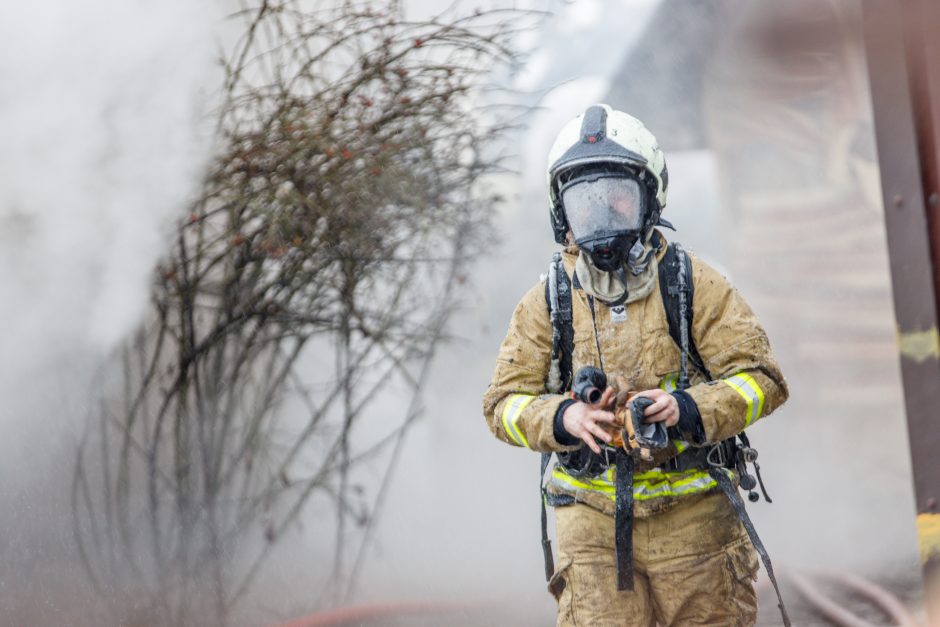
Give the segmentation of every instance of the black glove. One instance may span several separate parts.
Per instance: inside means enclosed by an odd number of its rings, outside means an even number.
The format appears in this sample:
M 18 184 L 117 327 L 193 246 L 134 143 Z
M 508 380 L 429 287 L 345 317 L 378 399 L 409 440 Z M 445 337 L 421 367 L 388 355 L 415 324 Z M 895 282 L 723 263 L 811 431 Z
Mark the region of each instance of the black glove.
M 575 399 L 565 399 L 559 406 L 555 414 L 553 422 L 553 433 L 556 440 L 560 444 L 567 446 L 578 444 L 581 440 L 567 432 L 563 424 L 563 415 L 565 410 L 571 405 L 577 402 Z
M 699 410 L 695 401 L 688 393 L 682 390 L 676 390 L 670 394 L 676 399 L 679 410 L 679 419 L 676 426 L 669 428 L 675 430 L 680 437 L 675 439 L 681 439 L 689 442 L 695 445 L 702 445 L 706 442 L 704 428 Z

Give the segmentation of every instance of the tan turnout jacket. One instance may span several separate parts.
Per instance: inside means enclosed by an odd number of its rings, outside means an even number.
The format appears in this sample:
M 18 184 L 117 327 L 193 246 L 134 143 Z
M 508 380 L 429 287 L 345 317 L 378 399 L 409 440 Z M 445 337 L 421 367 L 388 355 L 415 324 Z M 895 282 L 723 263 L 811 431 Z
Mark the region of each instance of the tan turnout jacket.
M 709 381 L 689 363 L 691 386 L 687 391 L 698 405 L 707 441 L 705 445 L 730 438 L 783 404 L 788 394 L 786 382 L 772 354 L 767 335 L 746 302 L 722 275 L 691 253 L 694 284 L 692 338 L 714 381 Z M 553 434 L 553 416 L 566 396 L 545 393 L 553 333 L 545 300 L 545 284 L 543 280 L 522 298 L 515 310 L 499 352 L 493 378 L 483 398 L 483 411 L 492 433 L 503 442 L 541 452 L 573 449 L 559 444 Z M 659 387 L 673 391 L 680 367 L 680 349 L 671 337 L 658 283 L 648 297 L 626 305 L 626 316 L 612 316 L 611 309 L 596 302 L 596 338 L 587 296 L 582 290 L 574 289 L 572 297 L 574 335 L 573 372 L 586 365 L 601 367 L 598 344 L 610 381 L 622 374 L 635 392 Z M 657 465 L 690 445 L 677 440 L 651 463 L 639 465 L 634 478 L 635 516 L 642 517 L 667 508 L 680 497 L 716 490 L 714 480 L 703 471 L 664 472 Z M 614 513 L 614 468 L 593 478 L 574 478 L 557 465 L 549 475 L 548 490 L 555 494 L 566 494 L 608 513 Z M 570 280 L 578 252 L 565 251 L 563 261 Z M 665 237 L 658 258 L 665 254 Z

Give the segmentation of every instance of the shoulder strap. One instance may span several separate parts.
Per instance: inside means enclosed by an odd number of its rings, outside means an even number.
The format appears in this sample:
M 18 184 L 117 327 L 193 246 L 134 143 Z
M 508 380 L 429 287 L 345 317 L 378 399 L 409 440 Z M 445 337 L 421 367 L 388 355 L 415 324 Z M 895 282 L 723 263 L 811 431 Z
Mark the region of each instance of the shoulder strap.
M 563 265 L 561 253 L 556 252 L 553 256 L 546 282 L 545 295 L 552 326 L 552 342 L 550 370 L 546 386 L 549 393 L 560 393 L 570 388 L 572 377 L 572 360 L 574 331 L 572 321 L 572 287 Z
M 711 466 L 707 471 L 722 491 L 727 496 L 746 531 L 763 564 L 775 591 L 778 601 L 778 605 L 785 627 L 790 627 L 791 623 L 778 585 L 770 558 L 746 510 L 745 504 L 741 498 L 737 487 L 729 476 L 722 468 Z
M 665 255 L 659 265 L 659 284 L 670 335 L 683 353 L 683 366 L 688 358 L 692 364 L 709 379 L 712 378 L 699 354 L 691 333 L 694 311 L 693 301 L 694 291 L 691 259 L 677 242 L 672 242 L 667 247 Z M 687 388 L 688 382 L 687 367 L 683 367 L 680 377 Z
M 545 297 L 552 327 L 551 363 L 546 388 L 549 393 L 555 394 L 560 393 L 570 388 L 572 373 L 573 333 L 571 285 L 563 266 L 561 253 L 555 252 L 550 265 L 545 287 Z M 540 474 L 541 538 L 546 581 L 550 580 L 554 572 L 554 563 L 551 543 L 548 537 L 546 502 L 547 497 L 544 486 L 544 476 L 550 462 L 552 452 L 541 454 Z

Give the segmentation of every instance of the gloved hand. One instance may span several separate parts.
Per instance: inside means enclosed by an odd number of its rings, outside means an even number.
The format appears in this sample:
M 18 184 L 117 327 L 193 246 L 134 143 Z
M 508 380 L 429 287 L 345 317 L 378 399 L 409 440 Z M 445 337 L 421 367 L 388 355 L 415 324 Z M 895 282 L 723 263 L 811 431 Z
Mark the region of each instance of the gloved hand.
M 644 422 L 648 424 L 659 422 L 663 422 L 665 427 L 671 427 L 678 423 L 680 414 L 678 404 L 674 396 L 659 388 L 642 391 L 636 395 L 648 397 L 653 400 L 653 404 L 644 410 Z
M 569 404 L 564 410 L 562 416 L 562 426 L 567 433 L 584 441 L 593 452 L 600 454 L 601 450 L 597 440 L 607 443 L 611 442 L 612 436 L 610 432 L 615 428 L 616 419 L 612 411 L 608 410 L 613 401 L 616 391 L 609 386 L 604 391 L 599 401 L 593 405 L 579 401 Z

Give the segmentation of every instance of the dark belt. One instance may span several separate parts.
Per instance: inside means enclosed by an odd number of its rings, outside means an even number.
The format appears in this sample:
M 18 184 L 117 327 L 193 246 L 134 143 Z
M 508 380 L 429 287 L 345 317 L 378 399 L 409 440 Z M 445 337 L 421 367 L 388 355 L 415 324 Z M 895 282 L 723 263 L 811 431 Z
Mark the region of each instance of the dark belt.
M 694 469 L 706 470 L 716 466 L 728 468 L 735 468 L 735 453 L 737 446 L 734 439 L 730 438 L 721 442 L 717 446 L 699 447 L 691 447 L 663 463 L 660 467 L 662 471 L 671 472 L 684 471 Z

